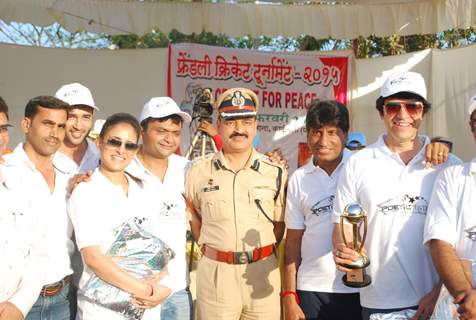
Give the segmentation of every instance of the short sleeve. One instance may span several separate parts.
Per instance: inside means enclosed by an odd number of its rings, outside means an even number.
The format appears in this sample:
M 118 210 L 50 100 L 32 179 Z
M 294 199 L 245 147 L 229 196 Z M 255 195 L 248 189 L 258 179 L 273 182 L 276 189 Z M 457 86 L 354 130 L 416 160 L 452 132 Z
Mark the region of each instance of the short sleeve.
M 457 239 L 457 217 L 458 213 L 457 206 L 457 191 L 458 193 L 457 183 L 458 177 L 463 180 L 459 170 L 455 170 L 455 167 L 451 167 L 444 170 L 440 173 L 435 181 L 432 194 L 427 212 L 424 230 L 424 244 L 426 244 L 433 239 L 443 240 L 453 246 L 455 246 Z
M 92 185 L 89 183 L 84 183 L 77 186 L 73 193 L 68 201 L 67 209 L 73 226 L 77 245 L 79 250 L 86 247 L 93 246 L 100 246 L 102 239 L 102 233 L 100 227 L 100 220 L 98 220 L 99 215 L 105 213 L 98 212 L 98 208 L 97 204 L 101 201 L 97 201 L 94 190 L 91 190 Z
M 185 177 L 185 182 L 184 195 L 186 203 L 186 210 L 187 218 L 190 222 L 192 219 L 192 215 L 197 213 L 191 211 L 195 210 L 199 211 L 200 207 L 198 202 L 198 198 L 196 194 L 196 190 L 194 178 L 194 174 L 195 170 L 194 166 L 189 164 Z
M 298 229 L 300 230 L 305 229 L 303 208 L 301 207 L 299 199 L 300 183 L 298 174 L 300 173 L 296 171 L 290 179 L 287 191 L 286 204 L 285 222 L 288 229 Z
M 357 187 L 355 184 L 355 180 L 354 176 L 355 172 L 355 168 L 353 166 L 354 161 L 353 161 L 352 157 L 344 166 L 341 171 L 337 185 L 336 194 L 334 202 L 332 219 L 333 223 L 339 223 L 341 215 L 344 209 L 347 204 L 356 202 L 358 201 L 357 192 Z

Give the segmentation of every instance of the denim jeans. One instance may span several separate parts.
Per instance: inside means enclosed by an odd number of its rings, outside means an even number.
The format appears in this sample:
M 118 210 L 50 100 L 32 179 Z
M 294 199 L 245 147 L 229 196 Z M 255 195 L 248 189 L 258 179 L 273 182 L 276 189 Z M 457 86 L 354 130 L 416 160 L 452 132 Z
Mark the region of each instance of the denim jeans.
M 39 296 L 39 297 L 28 314 L 25 320 L 73 320 L 75 319 L 77 303 L 76 300 L 76 289 L 71 283 L 67 283 L 57 295 L 47 297 Z
M 192 299 L 191 294 L 188 288 L 177 292 L 170 296 L 166 301 L 161 304 L 161 320 L 192 320 Z

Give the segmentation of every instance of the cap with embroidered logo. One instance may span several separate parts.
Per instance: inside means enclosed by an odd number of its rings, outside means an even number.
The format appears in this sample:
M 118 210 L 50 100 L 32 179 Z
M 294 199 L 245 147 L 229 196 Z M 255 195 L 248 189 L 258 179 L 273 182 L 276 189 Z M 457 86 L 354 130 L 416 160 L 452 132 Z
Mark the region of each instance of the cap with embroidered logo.
M 407 71 L 403 72 L 397 72 L 390 75 L 386 80 L 383 85 L 381 89 L 380 96 L 384 98 L 391 96 L 395 94 L 403 92 L 407 92 L 415 94 L 427 101 L 427 91 L 424 79 L 419 73 Z
M 259 101 L 257 96 L 252 90 L 244 88 L 233 88 L 224 92 L 220 95 L 216 101 L 215 105 L 218 111 L 219 116 L 224 119 L 256 116 L 259 108 Z
M 145 120 L 149 118 L 163 118 L 175 114 L 181 117 L 184 123 L 188 123 L 191 121 L 191 117 L 187 112 L 181 111 L 179 107 L 174 100 L 169 97 L 154 97 L 147 102 L 144 106 L 141 113 L 139 118 L 139 122 L 143 122 Z
M 77 106 L 82 105 L 90 107 L 96 110 L 100 110 L 95 104 L 91 92 L 88 88 L 84 86 L 79 83 L 72 83 L 63 86 L 55 93 L 55 97 L 67 103 L 71 106 Z

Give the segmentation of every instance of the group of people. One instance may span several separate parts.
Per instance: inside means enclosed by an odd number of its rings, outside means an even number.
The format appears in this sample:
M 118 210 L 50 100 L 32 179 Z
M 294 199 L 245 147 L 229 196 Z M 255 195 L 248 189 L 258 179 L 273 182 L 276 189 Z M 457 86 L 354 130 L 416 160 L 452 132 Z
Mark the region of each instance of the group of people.
M 355 153 L 346 147 L 350 125 L 348 108 L 337 101 L 312 101 L 306 116 L 307 143 L 313 155 L 308 163 L 295 171 L 288 180 L 286 166 L 257 151 L 252 145 L 256 135 L 259 99 L 251 89 L 233 88 L 222 93 L 215 102 L 217 115 L 215 136 L 219 135 L 221 144 L 219 152 L 191 162 L 175 153 L 180 143 L 181 131 L 192 119 L 169 97 L 155 97 L 145 104 L 138 118 L 122 112 L 107 118 L 95 143 L 87 139 L 97 107 L 88 88 L 76 83 L 65 85 L 53 96 L 37 96 L 27 103 L 21 127 L 26 139 L 13 150 L 5 151 L 0 161 L 0 319 L 125 319 L 122 315 L 87 300 L 83 291 L 92 275 L 130 294 L 131 302 L 145 310 L 143 319 L 192 319 L 194 315 L 185 253 L 187 227 L 199 245 L 202 255 L 198 263 L 196 278 L 196 319 L 282 319 L 371 319 L 372 315 L 408 309 L 417 310 L 414 319 L 430 319 L 442 283 L 456 299 L 460 319 L 476 319 L 476 292 L 462 260 L 474 258 L 473 243 L 476 239 L 476 223 L 471 214 L 476 167 L 472 162 L 464 164 L 450 152 L 451 142 L 441 138 L 431 139 L 418 133 L 419 127 L 431 107 L 422 75 L 411 72 L 400 72 L 391 75 L 383 85 L 376 107 L 386 129 L 376 142 Z M 140 220 L 143 228 L 168 244 L 176 255 L 168 264 L 167 274 L 145 279 L 135 277 L 117 265 L 107 253 L 120 223 L 135 218 Z M 356 252 L 348 240 L 353 238 L 351 225 L 340 223 L 344 208 L 351 203 L 358 203 L 367 215 L 367 238 L 363 249 L 371 262 L 367 269 L 372 284 L 358 289 L 344 285 L 342 278 L 362 252 Z M 8 107 L 0 100 L 0 152 L 8 146 Z M 470 127 L 476 140 L 476 96 L 469 105 Z M 277 247 L 285 235 L 285 257 L 282 275 L 278 266 Z

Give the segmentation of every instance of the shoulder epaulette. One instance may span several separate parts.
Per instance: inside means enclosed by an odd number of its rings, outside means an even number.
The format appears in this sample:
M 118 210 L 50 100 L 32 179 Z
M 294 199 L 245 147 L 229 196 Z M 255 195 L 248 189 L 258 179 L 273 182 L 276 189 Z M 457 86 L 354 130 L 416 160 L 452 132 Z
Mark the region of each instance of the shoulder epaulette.
M 208 154 L 203 157 L 200 157 L 190 160 L 190 167 L 191 167 L 204 162 L 205 161 L 209 160 L 214 156 L 213 152 L 212 154 Z

